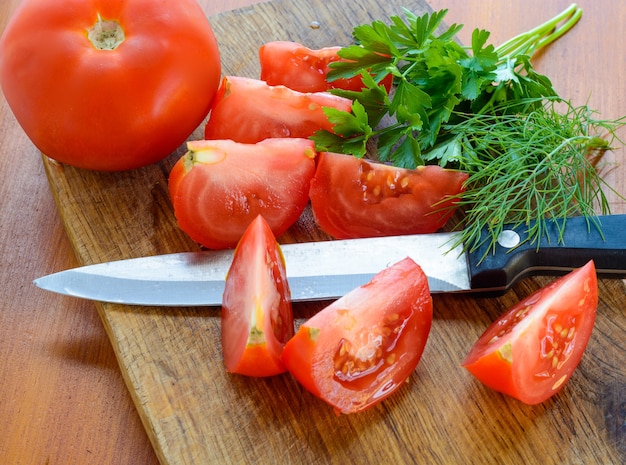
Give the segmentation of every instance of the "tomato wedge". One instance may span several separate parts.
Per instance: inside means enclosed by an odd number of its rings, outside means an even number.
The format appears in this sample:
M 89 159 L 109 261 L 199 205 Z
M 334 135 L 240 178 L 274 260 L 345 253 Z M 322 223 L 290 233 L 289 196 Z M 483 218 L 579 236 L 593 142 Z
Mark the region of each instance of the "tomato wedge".
M 285 232 L 299 217 L 308 202 L 308 188 L 315 169 L 316 152 L 312 140 L 294 139 L 270 139 L 254 144 L 241 144 L 229 140 L 195 141 L 187 143 L 188 152 L 176 163 L 169 176 L 169 190 L 179 227 L 195 241 L 208 248 L 218 249 L 235 247 L 246 229 L 258 214 L 262 214 L 276 237 Z
M 226 278 L 221 317 L 223 358 L 227 371 L 244 375 L 259 377 L 276 375 L 287 371 L 281 360 L 281 353 L 284 345 L 294 334 L 294 322 L 284 260 L 280 248 L 267 223 L 260 214 L 248 227 L 235 250 L 233 261 Z
M 459 171 L 447 170 L 437 166 L 423 166 L 413 170 L 404 169 L 373 162 L 347 155 L 326 152 L 319 155 L 317 169 L 310 188 L 311 207 L 321 229 L 335 238 L 350 238 L 397 235 L 435 232 L 443 226 L 453 214 L 456 198 L 463 190 L 463 184 L 469 175 Z
M 581 359 L 593 329 L 598 301 L 598 289 L 594 263 L 590 261 L 584 266 L 558 279 L 519 302 L 494 322 L 478 340 L 462 364 L 475 377 L 490 388 L 514 397 L 527 404 L 536 404 L 546 400 L 561 390 L 570 378 Z
M 332 131 L 333 126 L 324 113 L 323 107 L 331 107 L 345 111 L 351 111 L 352 100 L 346 98 L 335 96 L 325 92 L 305 93 L 297 92 L 284 86 L 271 86 L 260 80 L 231 76 L 224 77 L 213 102 L 210 116 L 205 127 L 205 139 L 229 139 L 244 143 L 254 143 L 267 138 L 295 137 L 300 138 L 308 138 L 320 129 Z
M 421 268 L 409 257 L 381 271 L 367 284 L 355 289 L 319 312 L 303 324 L 283 349 L 282 358 L 288 370 L 305 388 L 331 405 L 337 413 L 352 413 L 362 411 L 380 402 L 398 389 L 415 369 L 422 355 L 432 323 L 432 302 L 426 277 Z
M 285 41 L 272 41 L 261 46 L 259 52 L 261 71 L 260 78 L 272 86 L 283 85 L 299 92 L 321 92 L 336 88 L 354 91 L 360 91 L 363 87 L 362 77 L 358 76 L 348 79 L 327 80 L 327 75 L 330 70 L 330 63 L 342 60 L 338 54 L 342 47 L 326 47 L 319 49 L 311 49 L 297 42 Z M 389 92 L 392 84 L 393 76 L 389 73 L 381 82 Z

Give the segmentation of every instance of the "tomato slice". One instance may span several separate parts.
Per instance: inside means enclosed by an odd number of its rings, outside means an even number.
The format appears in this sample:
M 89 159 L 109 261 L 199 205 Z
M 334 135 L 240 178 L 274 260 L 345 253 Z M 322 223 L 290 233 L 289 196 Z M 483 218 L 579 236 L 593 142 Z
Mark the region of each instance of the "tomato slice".
M 229 139 L 244 143 L 254 143 L 267 138 L 295 137 L 308 138 L 320 129 L 332 131 L 333 125 L 324 114 L 323 107 L 331 107 L 345 111 L 351 111 L 352 100 L 346 98 L 335 96 L 325 92 L 305 93 L 297 92 L 284 86 L 271 86 L 260 80 L 232 76 L 228 76 L 223 79 L 213 103 L 210 116 L 205 127 L 205 139 Z
M 318 158 L 318 166 L 310 188 L 311 207 L 321 229 L 335 238 L 349 238 L 429 233 L 439 230 L 452 215 L 457 197 L 463 190 L 463 184 L 469 175 L 459 171 L 447 170 L 435 165 L 423 166 L 413 170 L 394 167 L 361 159 L 348 155 L 332 153 L 321 153 Z
M 335 408 L 336 412 L 351 413 L 362 411 L 380 402 L 398 389 L 415 369 L 423 352 L 432 322 L 432 304 L 427 279 L 421 268 L 409 257 L 381 271 L 367 284 L 355 289 L 322 310 L 300 326 L 296 334 L 284 347 L 282 358 L 288 370 L 305 388 Z
M 226 278 L 221 317 L 222 329 L 222 347 L 225 366 L 228 372 L 257 377 L 275 375 L 287 371 L 281 360 L 281 353 L 284 345 L 294 334 L 294 322 L 288 284 L 286 275 L 284 258 L 269 226 L 262 216 L 258 215 L 245 232 L 235 251 L 233 261 Z
M 262 214 L 276 237 L 285 232 L 299 217 L 308 202 L 308 188 L 315 169 L 315 151 L 313 142 L 305 139 L 270 139 L 254 144 L 242 144 L 228 140 L 194 141 L 187 144 L 188 152 L 176 163 L 169 176 L 169 189 L 176 218 L 181 229 L 197 242 L 208 248 L 218 249 L 235 247 L 246 229 L 258 214 Z
M 598 301 L 598 288 L 594 262 L 590 261 L 584 266 L 558 279 L 519 302 L 489 326 L 470 351 L 463 364 L 476 378 L 489 387 L 514 397 L 527 404 L 536 404 L 546 400 L 561 390 L 570 378 L 581 359 L 593 329 Z
M 336 88 L 354 91 L 360 91 L 363 87 L 362 77 L 358 76 L 348 79 L 327 80 L 327 75 L 330 70 L 330 63 L 342 60 L 338 54 L 341 47 L 327 47 L 319 49 L 311 49 L 299 43 L 288 41 L 272 41 L 261 46 L 259 52 L 261 71 L 260 78 L 272 86 L 283 85 L 299 92 L 321 92 Z M 389 92 L 392 84 L 393 76 L 389 74 L 381 82 Z

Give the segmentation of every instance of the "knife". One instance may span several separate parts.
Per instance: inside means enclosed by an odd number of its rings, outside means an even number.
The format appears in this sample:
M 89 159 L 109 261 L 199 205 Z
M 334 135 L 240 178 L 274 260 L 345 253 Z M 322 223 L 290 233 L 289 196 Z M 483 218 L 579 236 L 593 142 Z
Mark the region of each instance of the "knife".
M 475 292 L 489 294 L 503 294 L 518 280 L 533 274 L 562 275 L 593 259 L 599 276 L 626 278 L 626 215 L 608 215 L 590 218 L 570 217 L 565 223 L 551 220 L 539 243 L 528 244 L 527 228 L 505 228 L 492 251 L 488 241 L 475 250 L 467 252 L 459 241 L 459 232 L 454 232 L 314 242 L 281 245 L 286 264 L 287 275 L 293 301 L 306 301 L 335 299 L 368 282 L 375 274 L 391 264 L 409 256 L 420 265 L 428 277 L 431 292 Z M 233 257 L 234 250 L 216 251 L 187 252 L 121 260 L 69 269 L 36 279 L 34 283 L 42 289 L 80 298 L 130 305 L 169 306 L 221 306 L 225 278 Z

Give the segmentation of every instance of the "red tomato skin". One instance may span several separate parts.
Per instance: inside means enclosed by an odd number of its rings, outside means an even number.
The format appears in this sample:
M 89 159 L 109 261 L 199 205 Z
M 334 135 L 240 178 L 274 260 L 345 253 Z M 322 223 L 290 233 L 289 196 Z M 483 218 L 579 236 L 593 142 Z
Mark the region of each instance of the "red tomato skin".
M 178 224 L 192 239 L 205 247 L 213 249 L 234 248 L 251 222 L 261 213 L 276 237 L 280 236 L 299 218 L 308 202 L 308 187 L 315 170 L 315 151 L 313 142 L 305 139 L 288 138 L 284 139 L 268 139 L 255 144 L 242 144 L 227 140 L 193 141 L 187 143 L 189 152 L 176 163 L 170 174 L 168 184 L 171 199 Z M 200 153 L 208 153 L 213 162 L 194 161 L 188 168 L 185 161 L 191 156 L 197 159 Z
M 488 387 L 531 405 L 543 402 L 559 392 L 569 380 L 582 357 L 593 329 L 598 301 L 597 278 L 593 260 L 584 266 L 556 280 L 527 297 L 512 307 L 488 327 L 475 344 L 462 364 L 472 375 Z
M 260 79 L 272 86 L 283 85 L 299 92 L 322 92 L 337 88 L 346 90 L 359 91 L 363 88 L 362 78 L 358 76 L 348 79 L 327 80 L 327 75 L 330 70 L 330 63 L 342 60 L 338 54 L 342 47 L 326 47 L 319 49 L 311 49 L 299 43 L 288 41 L 272 41 L 261 46 L 259 50 L 261 69 Z M 389 92 L 393 79 L 393 75 L 389 75 L 380 82 Z
M 301 326 L 292 338 L 286 344 L 286 351 L 284 347 L 281 357 L 288 370 L 309 392 L 318 397 L 323 398 L 314 375 L 312 368 L 314 361 L 314 355 L 316 348 L 316 336 L 319 330 L 306 324 Z
M 260 214 L 249 226 L 235 250 L 233 261 L 226 278 L 221 317 L 222 329 L 222 347 L 225 366 L 228 372 L 257 377 L 273 376 L 285 372 L 286 368 L 280 359 L 283 346 L 294 334 L 294 322 L 289 288 L 286 275 L 285 264 L 281 251 L 267 223 Z
M 368 409 L 385 399 L 403 385 L 408 377 L 415 369 L 422 355 L 432 323 L 432 304 L 427 279 L 421 268 L 409 257 L 379 272 L 368 284 L 355 289 L 319 312 L 302 325 L 283 349 L 282 358 L 288 370 L 306 389 L 332 406 L 336 412 L 350 414 Z M 352 363 L 359 363 L 358 354 L 369 354 L 364 363 L 371 363 L 368 368 L 351 372 Z
M 221 76 L 219 49 L 211 27 L 201 8 L 194 0 L 167 1 L 162 0 L 66 0 L 61 3 L 44 0 L 24 0 L 10 21 L 0 41 L 0 83 L 7 101 L 17 120 L 31 140 L 44 154 L 60 162 L 82 168 L 107 171 L 118 171 L 136 168 L 158 161 L 176 150 L 201 123 L 207 115 Z M 97 21 L 98 15 L 104 20 L 116 20 L 125 31 L 125 39 L 116 50 L 98 50 L 88 41 L 86 31 Z
M 254 143 L 269 138 L 308 138 L 321 129 L 332 131 L 333 126 L 324 113 L 323 107 L 331 107 L 346 111 L 351 111 L 352 100 L 332 95 L 326 92 L 304 93 L 294 91 L 284 86 L 270 86 L 260 80 L 234 76 L 224 77 L 214 100 L 209 118 L 205 127 L 205 139 L 229 139 L 243 143 Z
M 322 230 L 337 239 L 431 233 L 441 229 L 453 214 L 456 200 L 464 188 L 464 183 L 468 177 L 467 173 L 446 169 L 433 165 L 423 166 L 413 170 L 407 170 L 377 163 L 342 154 L 324 152 L 319 154 L 317 169 L 310 188 L 311 206 L 317 222 Z

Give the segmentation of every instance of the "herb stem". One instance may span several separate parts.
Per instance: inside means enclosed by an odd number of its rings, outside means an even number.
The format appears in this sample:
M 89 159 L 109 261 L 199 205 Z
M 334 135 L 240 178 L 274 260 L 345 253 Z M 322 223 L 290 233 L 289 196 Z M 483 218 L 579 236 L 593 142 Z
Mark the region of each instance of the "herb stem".
M 495 49 L 503 61 L 519 55 L 526 55 L 532 57 L 535 53 L 558 39 L 568 31 L 579 21 L 582 16 L 582 9 L 575 4 L 573 4 L 551 19 L 540 25 L 528 31 L 518 35 L 508 40 Z M 558 24 L 565 20 L 564 24 Z
M 574 3 L 553 18 L 538 26 L 530 30 L 516 36 L 506 41 L 496 49 L 497 54 L 505 59 L 518 55 L 527 55 L 531 57 L 544 47 L 552 43 L 572 28 L 579 21 L 584 11 Z M 559 26 L 561 21 L 565 22 Z

